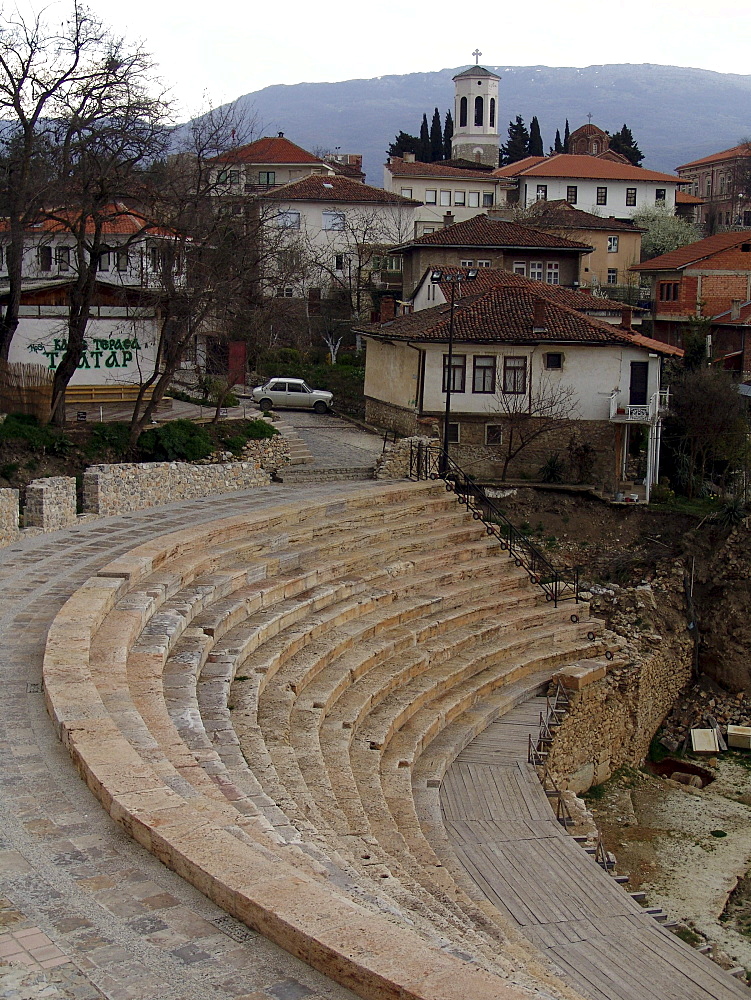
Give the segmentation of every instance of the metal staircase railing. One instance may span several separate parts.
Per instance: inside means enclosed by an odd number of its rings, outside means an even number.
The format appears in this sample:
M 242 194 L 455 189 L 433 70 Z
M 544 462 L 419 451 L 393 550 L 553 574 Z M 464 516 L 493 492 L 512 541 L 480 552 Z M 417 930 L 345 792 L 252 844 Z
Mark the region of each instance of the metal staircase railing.
M 526 535 L 516 528 L 478 483 L 459 466 L 440 446 L 420 443 L 410 445 L 410 478 L 415 480 L 442 479 L 446 485 L 446 489 L 455 493 L 458 501 L 464 504 L 476 519 L 482 520 L 488 534 L 496 538 L 503 549 L 507 550 L 518 566 L 526 571 L 531 582 L 542 588 L 547 600 L 556 604 L 566 600 L 579 601 L 579 568 L 559 569 L 550 562 Z

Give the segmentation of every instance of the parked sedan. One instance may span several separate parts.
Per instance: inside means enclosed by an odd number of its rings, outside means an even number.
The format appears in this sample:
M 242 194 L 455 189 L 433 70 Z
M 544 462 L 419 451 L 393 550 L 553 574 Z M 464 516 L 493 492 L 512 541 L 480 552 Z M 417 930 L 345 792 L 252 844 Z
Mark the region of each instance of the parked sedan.
M 264 410 L 275 408 L 300 408 L 311 409 L 320 414 L 328 412 L 331 407 L 333 396 L 331 392 L 324 390 L 312 389 L 301 379 L 275 377 L 263 385 L 253 389 L 251 394 L 254 401 Z

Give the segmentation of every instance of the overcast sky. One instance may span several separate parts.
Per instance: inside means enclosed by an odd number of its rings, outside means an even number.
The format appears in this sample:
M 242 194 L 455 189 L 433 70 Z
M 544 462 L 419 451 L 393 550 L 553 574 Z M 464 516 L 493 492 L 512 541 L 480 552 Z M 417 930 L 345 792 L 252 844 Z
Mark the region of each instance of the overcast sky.
M 343 80 L 453 68 L 473 62 L 471 54 L 477 46 L 482 52 L 481 63 L 494 66 L 583 66 L 606 63 L 656 63 L 744 74 L 751 74 L 751 1 L 735 0 L 707 4 L 706 0 L 632 0 L 624 5 L 601 0 L 540 0 L 534 5 L 519 4 L 466 6 L 441 0 L 417 5 L 389 0 L 366 6 L 340 0 L 286 0 L 282 3 L 217 0 L 90 0 L 90 8 L 117 31 L 143 43 L 157 61 L 162 78 L 172 91 L 182 118 L 270 85 Z M 70 7 L 66 0 L 44 3 L 53 21 Z M 17 0 L 21 12 L 31 9 L 28 0 Z

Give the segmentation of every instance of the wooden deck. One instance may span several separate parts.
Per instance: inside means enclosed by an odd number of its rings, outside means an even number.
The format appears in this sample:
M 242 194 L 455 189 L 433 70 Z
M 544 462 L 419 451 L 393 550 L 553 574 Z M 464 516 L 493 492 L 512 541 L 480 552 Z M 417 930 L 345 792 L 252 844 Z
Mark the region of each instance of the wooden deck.
M 559 826 L 533 767 L 527 763 L 527 736 L 538 731 L 539 712 L 545 708 L 545 698 L 532 698 L 492 724 L 466 747 L 449 769 L 440 790 L 445 828 L 457 857 L 484 895 L 519 928 L 561 971 L 575 989 L 591 1000 L 728 1000 L 750 997 L 748 988 L 659 925 Z

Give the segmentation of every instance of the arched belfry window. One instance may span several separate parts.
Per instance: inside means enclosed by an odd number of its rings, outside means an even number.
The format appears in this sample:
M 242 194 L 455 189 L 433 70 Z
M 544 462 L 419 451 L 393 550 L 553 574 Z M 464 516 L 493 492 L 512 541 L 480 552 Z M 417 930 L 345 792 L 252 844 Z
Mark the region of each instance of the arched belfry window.
M 495 128 L 495 119 L 496 103 L 495 98 L 490 98 L 489 115 L 489 126 L 491 129 Z
M 484 102 L 482 96 L 475 97 L 474 122 L 474 126 L 483 126 L 484 108 Z
M 461 97 L 460 102 L 459 125 L 461 127 L 466 127 L 467 123 L 467 97 Z

